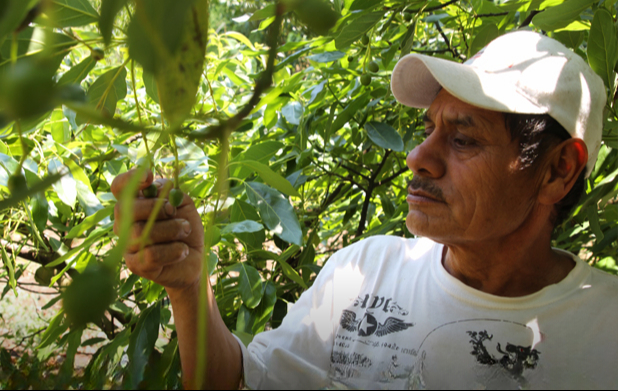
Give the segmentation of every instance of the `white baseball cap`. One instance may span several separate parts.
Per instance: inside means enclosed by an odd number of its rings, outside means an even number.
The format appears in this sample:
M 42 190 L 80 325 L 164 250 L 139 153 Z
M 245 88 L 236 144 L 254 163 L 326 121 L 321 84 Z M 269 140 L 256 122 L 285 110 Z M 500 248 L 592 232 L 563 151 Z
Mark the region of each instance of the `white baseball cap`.
M 607 97 L 602 79 L 590 68 L 583 59 L 556 40 L 531 31 L 517 31 L 501 36 L 490 43 L 464 64 L 418 54 L 410 54 L 402 58 L 395 67 L 392 75 L 391 86 L 395 98 L 403 105 L 419 108 L 428 108 L 442 87 L 457 98 L 474 106 L 496 111 L 525 114 L 548 114 L 564 127 L 572 137 L 582 139 L 587 146 L 589 157 L 587 164 L 586 177 L 590 175 L 594 167 L 601 144 L 603 123 L 603 112 Z

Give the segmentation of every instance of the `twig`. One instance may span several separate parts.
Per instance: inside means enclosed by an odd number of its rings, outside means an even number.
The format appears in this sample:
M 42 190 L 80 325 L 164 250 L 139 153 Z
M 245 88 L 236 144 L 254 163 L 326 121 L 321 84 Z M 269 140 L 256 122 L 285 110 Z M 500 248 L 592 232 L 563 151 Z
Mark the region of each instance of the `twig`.
M 280 33 L 285 8 L 282 4 L 276 3 L 276 17 L 268 36 L 267 43 L 270 47 L 266 69 L 256 84 L 253 95 L 243 109 L 234 116 L 216 126 L 209 128 L 206 133 L 191 135 L 195 139 L 218 139 L 227 134 L 236 130 L 242 121 L 250 114 L 260 101 L 261 95 L 264 91 L 271 87 L 275 66 L 275 62 L 278 51 L 278 40 Z
M 453 56 L 459 58 L 460 60 L 464 60 L 463 59 L 459 53 L 456 48 L 452 47 L 450 42 L 448 38 L 440 26 L 439 22 L 435 22 L 434 24 L 437 29 L 442 37 L 447 46 L 449 50 L 453 55 Z
M 534 16 L 543 11 L 535 10 L 530 13 L 530 14 L 522 23 L 518 28 L 519 29 L 526 27 L 529 25 L 534 17 Z
M 402 169 L 393 175 L 379 182 L 379 186 L 390 183 L 392 181 L 409 170 L 408 168 L 404 168 Z
M 458 2 L 460 0 L 452 0 L 448 2 L 440 5 L 428 8 L 425 9 L 421 8 L 415 10 L 411 10 L 408 12 L 414 13 L 422 11 L 423 12 L 429 12 L 445 8 L 450 5 Z

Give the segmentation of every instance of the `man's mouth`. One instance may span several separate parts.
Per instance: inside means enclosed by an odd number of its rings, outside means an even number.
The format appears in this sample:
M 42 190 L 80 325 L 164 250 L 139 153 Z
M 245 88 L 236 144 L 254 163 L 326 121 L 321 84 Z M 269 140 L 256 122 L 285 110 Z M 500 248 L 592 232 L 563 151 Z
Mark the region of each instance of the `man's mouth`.
M 409 189 L 408 192 L 409 194 L 406 200 L 410 203 L 416 203 L 414 204 L 423 203 L 444 203 L 441 200 L 424 191 L 420 190 Z

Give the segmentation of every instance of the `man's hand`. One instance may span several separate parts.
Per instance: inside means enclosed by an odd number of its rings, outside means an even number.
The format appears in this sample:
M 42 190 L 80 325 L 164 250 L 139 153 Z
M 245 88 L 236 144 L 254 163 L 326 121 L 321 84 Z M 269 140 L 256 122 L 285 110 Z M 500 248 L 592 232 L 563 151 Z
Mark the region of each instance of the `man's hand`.
M 162 285 L 169 290 L 182 290 L 196 286 L 200 279 L 204 255 L 204 231 L 201 219 L 191 198 L 185 194 L 182 204 L 176 209 L 168 200 L 169 190 L 164 192 L 165 188 L 171 189 L 168 179 L 157 179 L 154 183 L 158 189 L 156 198 L 146 198 L 141 191 L 153 184 L 153 174 L 150 171 L 139 185 L 139 193 L 132 207 L 134 223 L 131 229 L 131 242 L 124 255 L 128 267 L 133 273 Z M 111 186 L 112 193 L 118 200 L 127 184 L 135 174 L 135 169 L 116 177 Z M 147 222 L 160 198 L 166 200 L 158 214 L 156 220 L 148 237 L 145 247 L 139 243 Z M 120 215 L 122 208 L 119 201 L 115 208 L 114 233 L 119 234 L 118 230 L 121 225 L 121 220 L 128 217 Z

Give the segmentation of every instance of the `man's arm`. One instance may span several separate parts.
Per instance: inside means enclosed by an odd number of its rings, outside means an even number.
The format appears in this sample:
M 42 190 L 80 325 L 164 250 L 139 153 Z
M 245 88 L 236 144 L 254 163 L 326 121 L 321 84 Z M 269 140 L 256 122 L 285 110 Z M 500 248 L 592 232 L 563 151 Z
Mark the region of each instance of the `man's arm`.
M 176 209 L 167 201 L 157 217 L 146 247 L 142 249 L 137 241 L 132 241 L 124 255 L 128 267 L 133 273 L 164 286 L 168 292 L 173 310 L 179 344 L 185 389 L 199 388 L 236 389 L 240 385 L 242 366 L 242 353 L 237 341 L 226 327 L 220 315 L 209 281 L 200 281 L 204 255 L 204 231 L 200 216 L 192 200 L 186 194 L 182 204 Z M 197 368 L 199 295 L 201 282 L 207 284 L 208 297 L 206 339 L 207 359 L 205 368 Z M 158 198 L 150 199 L 143 197 L 140 192 L 133 205 L 134 221 L 131 233 L 132 239 L 139 238 Z M 112 185 L 112 191 L 118 200 L 135 171 L 130 172 L 117 176 Z M 158 180 L 154 183 L 158 188 L 158 197 L 167 199 L 168 195 L 163 193 L 164 186 L 167 180 Z M 124 216 L 120 214 L 120 203 L 116 205 L 114 228 L 116 232 Z M 149 172 L 140 184 L 139 189 L 143 190 L 153 183 L 153 174 Z M 204 371 L 204 384 L 196 385 L 194 381 L 197 371 Z

